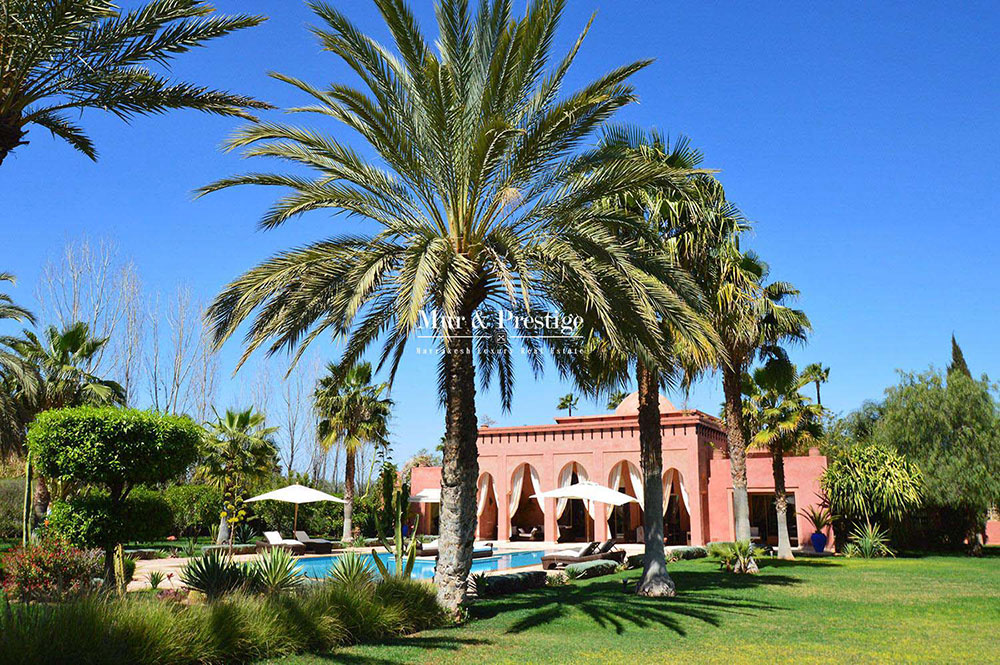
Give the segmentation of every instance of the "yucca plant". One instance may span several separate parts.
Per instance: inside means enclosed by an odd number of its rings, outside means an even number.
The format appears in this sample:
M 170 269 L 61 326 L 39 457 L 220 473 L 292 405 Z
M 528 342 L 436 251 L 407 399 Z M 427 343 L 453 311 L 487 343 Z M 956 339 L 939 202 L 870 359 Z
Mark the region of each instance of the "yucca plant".
M 305 580 L 304 574 L 297 566 L 290 551 L 280 548 L 272 548 L 264 552 L 256 559 L 247 565 L 246 576 L 249 588 L 267 594 L 272 595 L 297 589 L 301 587 Z
M 157 570 L 153 570 L 148 573 L 147 580 L 150 585 L 151 589 L 155 590 L 159 588 L 162 583 L 164 579 L 164 575 L 161 571 Z
M 820 532 L 824 529 L 832 525 L 833 521 L 833 517 L 828 508 L 811 506 L 800 511 L 799 514 L 806 518 L 813 527 L 816 532 Z
M 866 559 L 886 557 L 895 557 L 895 552 L 888 546 L 889 538 L 887 532 L 880 527 L 880 524 L 867 521 L 863 524 L 858 524 L 852 532 L 850 541 L 856 548 L 851 551 Z
M 72 120 L 87 108 L 107 111 L 126 121 L 135 116 L 162 113 L 171 109 L 193 109 L 216 114 L 252 118 L 246 109 L 261 109 L 269 106 L 249 97 L 170 80 L 152 71 L 148 65 L 166 66 L 178 54 L 235 31 L 260 24 L 265 18 L 251 15 L 215 16 L 213 7 L 199 0 L 157 0 L 124 13 L 110 0 L 4 0 L 0 5 L 0 163 L 18 146 L 26 145 L 27 126 L 33 124 L 48 130 L 93 160 L 98 154 L 88 135 Z
M 182 570 L 180 579 L 187 588 L 203 593 L 211 600 L 244 587 L 247 581 L 247 570 L 241 565 L 228 559 L 218 550 L 208 550 L 199 557 L 191 558 Z
M 375 580 L 373 570 L 362 556 L 355 552 L 348 552 L 338 558 L 331 570 L 329 576 L 330 580 L 347 588 L 357 588 L 371 586 Z

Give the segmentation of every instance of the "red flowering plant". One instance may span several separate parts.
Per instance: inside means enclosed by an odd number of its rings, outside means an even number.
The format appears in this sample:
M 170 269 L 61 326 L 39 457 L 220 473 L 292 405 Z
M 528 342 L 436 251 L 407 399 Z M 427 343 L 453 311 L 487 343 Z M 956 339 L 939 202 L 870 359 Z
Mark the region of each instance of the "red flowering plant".
M 86 550 L 73 547 L 63 540 L 55 538 L 45 538 L 38 542 L 6 552 L 0 557 L 0 580 L 8 598 L 19 599 L 23 602 L 41 601 L 46 602 L 59 601 L 91 589 L 93 579 L 100 575 L 103 567 L 102 554 L 99 550 Z

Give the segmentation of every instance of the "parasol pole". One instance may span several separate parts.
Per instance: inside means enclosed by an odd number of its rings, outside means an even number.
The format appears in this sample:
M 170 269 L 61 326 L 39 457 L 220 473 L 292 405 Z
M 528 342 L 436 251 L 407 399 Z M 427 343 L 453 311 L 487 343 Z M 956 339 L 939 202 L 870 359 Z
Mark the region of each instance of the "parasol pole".
M 299 504 L 295 503 L 293 526 L 293 536 L 295 531 L 297 530 L 297 517 Z

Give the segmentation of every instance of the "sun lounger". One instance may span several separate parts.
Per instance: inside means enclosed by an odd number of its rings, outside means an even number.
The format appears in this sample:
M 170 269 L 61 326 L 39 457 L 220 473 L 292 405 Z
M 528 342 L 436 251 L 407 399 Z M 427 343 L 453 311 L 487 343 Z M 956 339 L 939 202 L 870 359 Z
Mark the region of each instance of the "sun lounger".
M 571 564 L 597 560 L 609 560 L 623 563 L 626 555 L 625 550 L 615 550 L 613 541 L 607 541 L 601 544 L 594 542 L 572 550 L 566 550 L 542 556 L 542 565 L 545 570 L 564 567 Z
M 439 541 L 436 539 L 428 543 L 418 543 L 418 555 L 423 556 L 439 556 Z M 482 558 L 489 557 L 494 555 L 492 543 L 474 543 L 473 558 Z
M 276 548 L 288 549 L 293 554 L 301 555 L 306 552 L 306 545 L 298 540 L 282 538 L 280 532 L 271 531 L 273 532 L 263 532 L 266 540 L 256 542 L 256 550 L 259 554 L 264 551 Z
M 329 554 L 332 550 L 333 546 L 333 542 L 325 539 L 320 539 L 312 538 L 304 531 L 295 531 L 294 534 L 296 539 L 305 545 L 307 552 L 318 554 Z
M 539 541 L 543 540 L 543 529 L 537 526 L 532 528 L 530 531 L 524 528 L 514 526 L 509 539 L 512 541 L 524 540 Z

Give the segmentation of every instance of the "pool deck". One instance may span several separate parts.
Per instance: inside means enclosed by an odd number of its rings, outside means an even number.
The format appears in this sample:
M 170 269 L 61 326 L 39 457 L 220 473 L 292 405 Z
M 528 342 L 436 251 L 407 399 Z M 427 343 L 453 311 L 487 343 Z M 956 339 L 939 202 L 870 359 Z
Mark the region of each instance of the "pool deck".
M 189 559 L 177 557 L 171 558 L 140 560 L 136 562 L 136 570 L 132 581 L 128 586 L 128 591 L 136 591 L 150 588 L 147 577 L 151 571 L 160 571 L 165 578 L 159 587 L 161 589 L 178 589 L 183 587 L 180 581 L 180 574 Z M 492 541 L 498 553 L 541 550 L 552 551 L 578 547 L 580 543 L 559 543 L 532 541 L 522 541 L 510 542 Z M 307 559 L 341 554 L 352 551 L 369 555 L 373 547 L 339 549 L 327 555 L 304 555 L 298 558 Z M 642 544 L 619 544 L 619 548 L 624 550 L 630 555 L 643 552 Z M 541 570 L 540 564 L 521 568 L 486 571 L 486 575 L 499 574 L 512 570 L 524 571 Z M 235 561 L 248 561 L 253 559 L 256 555 L 234 555 Z M 434 557 L 417 557 L 424 560 L 430 560 Z M 166 579 L 171 573 L 173 578 Z

